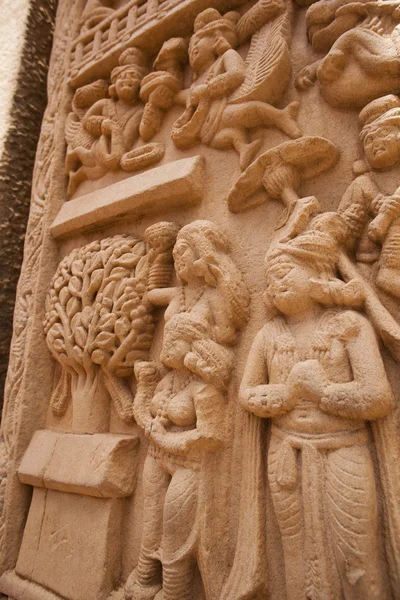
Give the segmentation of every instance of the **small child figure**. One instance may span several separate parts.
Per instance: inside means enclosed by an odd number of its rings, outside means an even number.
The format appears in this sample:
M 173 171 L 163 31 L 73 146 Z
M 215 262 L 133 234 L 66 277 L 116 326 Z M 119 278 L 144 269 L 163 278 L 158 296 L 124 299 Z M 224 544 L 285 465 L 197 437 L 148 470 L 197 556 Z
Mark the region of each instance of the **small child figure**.
M 160 130 L 164 113 L 173 105 L 175 96 L 183 87 L 183 83 L 184 69 L 188 60 L 188 46 L 186 42 L 183 38 L 172 38 L 165 42 L 154 62 L 154 71 L 147 75 L 143 80 L 141 86 L 140 97 L 146 104 L 140 126 L 140 136 L 145 141 L 151 140 Z
M 378 258 L 378 248 L 372 244 L 382 244 L 376 276 L 376 284 L 383 290 L 394 296 L 400 297 L 400 186 L 392 196 L 385 196 L 378 187 L 369 171 L 371 167 L 377 170 L 386 170 L 400 164 L 400 98 L 393 94 L 370 102 L 361 112 L 359 117 L 362 127 L 360 138 L 363 145 L 366 161 L 357 161 L 354 166 L 356 178 L 346 191 L 339 206 L 339 210 L 351 224 L 354 238 L 359 240 L 357 255 L 361 262 L 375 262 Z M 366 229 L 367 236 L 363 236 L 365 225 L 369 215 L 375 216 Z

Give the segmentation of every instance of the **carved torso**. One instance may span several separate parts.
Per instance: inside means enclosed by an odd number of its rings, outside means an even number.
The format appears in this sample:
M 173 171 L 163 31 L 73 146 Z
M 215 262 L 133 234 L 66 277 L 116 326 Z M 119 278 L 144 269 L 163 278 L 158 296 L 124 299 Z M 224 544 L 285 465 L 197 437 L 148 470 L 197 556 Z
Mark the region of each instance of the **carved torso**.
M 263 332 L 265 347 L 265 359 L 268 366 L 268 383 L 285 383 L 291 369 L 296 363 L 312 359 L 316 359 L 322 364 L 328 383 L 346 383 L 352 381 L 351 365 L 346 347 L 346 340 L 354 334 L 354 328 L 358 326 L 352 312 L 348 311 L 333 310 L 325 312 L 316 324 L 314 330 L 308 329 L 308 335 L 301 334 L 298 338 L 283 319 L 274 319 L 265 326 Z M 325 413 L 314 401 L 301 398 L 299 404 L 288 413 L 274 418 L 274 423 L 285 429 L 296 432 L 324 433 L 329 431 L 356 430 L 365 425 L 363 420 L 346 419 Z M 347 400 L 351 403 L 351 397 Z
M 173 370 L 164 377 L 157 387 L 151 403 L 151 412 L 154 418 L 163 419 L 166 427 L 173 430 L 177 428 L 193 428 L 196 423 L 195 395 L 198 388 L 203 385 L 195 376 L 186 370 L 178 371 Z

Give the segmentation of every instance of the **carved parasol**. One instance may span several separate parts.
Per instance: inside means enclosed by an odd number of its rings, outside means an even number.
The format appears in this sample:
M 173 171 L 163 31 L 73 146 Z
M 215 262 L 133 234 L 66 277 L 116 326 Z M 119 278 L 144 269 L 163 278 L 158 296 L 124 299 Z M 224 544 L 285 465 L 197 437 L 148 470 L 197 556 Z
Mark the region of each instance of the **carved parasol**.
M 325 138 L 313 136 L 305 136 L 298 139 L 286 142 L 265 152 L 254 161 L 238 179 L 228 196 L 228 205 L 231 212 L 240 212 L 259 205 L 265 201 L 265 197 L 251 197 L 259 188 L 264 187 L 270 199 L 281 199 L 286 206 L 299 197 L 296 192 L 302 182 L 316 177 L 335 165 L 339 157 L 339 151 L 333 143 Z

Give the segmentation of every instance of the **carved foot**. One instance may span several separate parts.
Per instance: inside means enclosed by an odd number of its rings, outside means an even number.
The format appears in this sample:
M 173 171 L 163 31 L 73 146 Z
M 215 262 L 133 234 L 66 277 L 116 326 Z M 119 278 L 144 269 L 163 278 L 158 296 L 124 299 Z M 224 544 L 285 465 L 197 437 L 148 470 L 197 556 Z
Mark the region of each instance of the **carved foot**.
M 80 176 L 75 173 L 77 172 L 70 172 L 69 175 L 69 180 L 68 184 L 67 193 L 68 196 L 72 196 L 81 182 L 81 180 Z
M 262 139 L 258 139 L 250 143 L 245 146 L 240 155 L 240 167 L 243 172 L 248 166 L 249 166 L 253 159 L 255 155 L 261 147 L 262 143 Z
M 341 75 L 345 66 L 346 62 L 346 57 L 344 53 L 338 50 L 331 50 L 329 53 L 321 63 L 317 71 L 318 79 L 323 83 L 329 83 L 334 81 L 338 79 Z
M 296 121 L 298 115 L 299 107 L 299 102 L 294 101 L 282 110 L 279 119 L 279 121 L 276 126 L 293 139 L 298 138 L 302 136 L 302 132 L 299 127 Z
M 135 580 L 131 582 L 129 577 L 124 590 L 124 596 L 125 600 L 155 600 L 156 596 L 158 600 L 159 600 L 160 596 L 159 592 L 163 589 L 161 584 L 144 585 Z
M 380 212 L 371 222 L 368 227 L 368 235 L 372 241 L 376 242 L 380 242 L 384 239 L 387 234 L 390 227 L 395 219 L 398 218 L 398 209 L 396 206 L 397 210 L 388 210 L 385 212 Z
M 306 90 L 314 85 L 316 80 L 317 72 L 317 68 L 320 61 L 311 64 L 304 67 L 300 72 L 297 77 L 295 81 L 295 87 L 302 91 Z

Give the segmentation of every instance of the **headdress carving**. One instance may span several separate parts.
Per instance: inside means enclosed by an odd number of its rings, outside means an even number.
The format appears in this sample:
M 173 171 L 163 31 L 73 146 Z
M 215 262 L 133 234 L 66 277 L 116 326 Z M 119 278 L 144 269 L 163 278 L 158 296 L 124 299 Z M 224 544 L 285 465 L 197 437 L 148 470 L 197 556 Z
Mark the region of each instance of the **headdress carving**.
M 364 298 L 363 290 L 357 282 L 352 280 L 346 283 L 337 277 L 338 264 L 340 259 L 341 247 L 349 233 L 350 227 L 343 215 L 335 212 L 325 212 L 314 217 L 307 227 L 301 233 L 290 239 L 282 237 L 272 244 L 266 255 L 265 262 L 267 277 L 273 273 L 275 267 L 287 264 L 310 267 L 316 272 L 316 277 L 311 281 L 310 292 L 314 300 L 322 304 L 333 305 L 358 306 L 363 302 Z M 265 299 L 268 306 L 269 304 L 268 293 Z
M 359 118 L 362 128 L 360 136 L 362 142 L 368 134 L 377 132 L 382 126 L 395 126 L 400 128 L 400 97 L 391 94 L 368 103 L 360 113 Z
M 140 48 L 132 47 L 124 51 L 119 58 L 119 66 L 114 68 L 111 73 L 111 83 L 115 84 L 116 80 L 123 74 L 128 73 L 134 77 L 140 82 L 148 70 L 146 65 L 147 59 L 146 54 Z
M 238 43 L 237 37 L 236 24 L 240 17 L 239 13 L 231 11 L 222 16 L 218 10 L 211 8 L 209 8 L 200 13 L 196 18 L 194 24 L 194 32 L 191 44 L 193 40 L 211 35 L 216 35 L 225 38 L 230 47 L 235 48 Z

